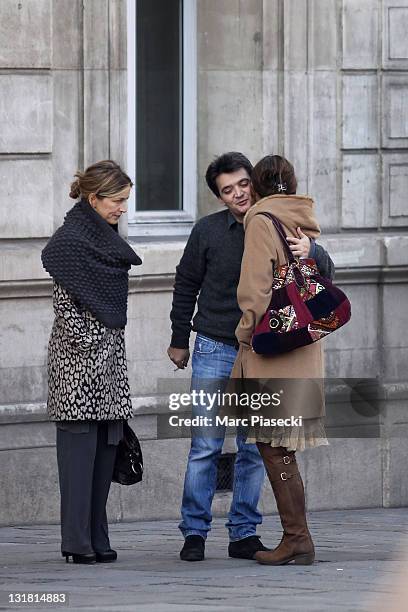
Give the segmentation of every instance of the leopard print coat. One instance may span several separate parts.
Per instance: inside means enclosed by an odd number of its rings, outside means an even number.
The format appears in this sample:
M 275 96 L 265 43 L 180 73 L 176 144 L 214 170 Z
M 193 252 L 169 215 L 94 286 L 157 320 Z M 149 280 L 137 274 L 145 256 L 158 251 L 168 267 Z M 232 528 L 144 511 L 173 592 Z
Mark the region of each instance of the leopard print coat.
M 132 414 L 127 368 L 124 332 L 123 328 L 109 329 L 102 324 L 88 311 L 80 312 L 76 307 L 71 297 L 62 286 L 54 281 L 53 290 L 53 304 L 55 317 L 48 348 L 48 367 L 49 387 L 47 407 L 50 420 L 109 420 L 130 418 Z

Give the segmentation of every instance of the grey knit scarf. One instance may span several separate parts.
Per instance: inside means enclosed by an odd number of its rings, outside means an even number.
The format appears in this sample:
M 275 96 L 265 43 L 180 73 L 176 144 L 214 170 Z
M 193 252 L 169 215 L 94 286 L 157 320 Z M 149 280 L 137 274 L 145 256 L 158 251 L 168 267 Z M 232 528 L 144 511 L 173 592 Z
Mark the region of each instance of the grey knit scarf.
M 42 252 L 42 264 L 53 279 L 66 289 L 80 309 L 88 310 L 108 328 L 123 328 L 127 323 L 128 271 L 132 265 L 140 265 L 142 261 L 125 240 L 121 238 L 113 226 L 107 223 L 89 204 L 86 200 L 81 200 L 67 213 L 63 224 L 51 238 Z

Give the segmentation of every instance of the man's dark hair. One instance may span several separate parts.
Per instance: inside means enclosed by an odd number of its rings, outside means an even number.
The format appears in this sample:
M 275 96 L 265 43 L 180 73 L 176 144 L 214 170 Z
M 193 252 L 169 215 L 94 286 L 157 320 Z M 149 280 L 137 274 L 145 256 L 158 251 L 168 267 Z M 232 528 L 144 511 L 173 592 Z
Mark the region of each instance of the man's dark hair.
M 245 169 L 251 178 L 253 167 L 251 163 L 246 156 L 239 152 L 229 152 L 223 154 L 218 157 L 208 166 L 205 177 L 208 186 L 215 196 L 219 198 L 220 194 L 216 183 L 216 179 L 220 174 L 236 172 L 241 169 Z

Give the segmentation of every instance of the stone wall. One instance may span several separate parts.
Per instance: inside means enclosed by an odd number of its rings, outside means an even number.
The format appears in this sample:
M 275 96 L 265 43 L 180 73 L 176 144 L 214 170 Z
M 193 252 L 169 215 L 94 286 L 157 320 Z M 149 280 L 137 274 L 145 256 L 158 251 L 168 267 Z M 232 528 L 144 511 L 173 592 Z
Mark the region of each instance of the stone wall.
M 408 504 L 408 480 L 403 467 L 408 435 L 406 362 L 408 357 L 407 252 L 408 122 L 406 96 L 408 85 L 408 0 L 197 0 L 199 216 L 218 209 L 202 178 L 211 157 L 229 149 L 242 150 L 254 161 L 269 152 L 282 153 L 294 162 L 299 178 L 299 191 L 314 196 L 323 231 L 321 242 L 328 248 L 337 266 L 337 279 L 352 299 L 352 323 L 326 342 L 326 365 L 330 377 L 377 377 L 383 389 L 382 438 L 333 438 L 330 446 L 301 456 L 310 508 L 367 507 Z M 1 319 L 0 386 L 0 454 L 2 461 L 0 523 L 41 522 L 58 519 L 58 496 L 53 426 L 45 420 L 46 348 L 52 320 L 51 285 L 38 259 L 46 239 L 58 227 L 71 204 L 67 191 L 74 171 L 97 159 L 111 157 L 125 164 L 127 130 L 126 115 L 126 4 L 125 0 L 2 0 L 0 7 L 0 173 L 4 195 L 0 209 L 0 315 Z M 169 312 L 174 271 L 185 242 L 164 241 L 137 245 L 146 263 L 131 276 L 127 340 L 130 381 L 135 410 L 135 427 L 141 436 L 146 457 L 146 479 L 137 489 L 114 486 L 110 504 L 113 519 L 177 517 L 188 445 L 188 440 L 157 440 L 157 414 L 165 408 L 157 388 L 157 379 L 175 376 L 165 353 L 169 338 Z M 226 513 L 231 494 L 216 494 L 215 513 Z M 274 508 L 268 490 L 262 502 L 265 512 Z

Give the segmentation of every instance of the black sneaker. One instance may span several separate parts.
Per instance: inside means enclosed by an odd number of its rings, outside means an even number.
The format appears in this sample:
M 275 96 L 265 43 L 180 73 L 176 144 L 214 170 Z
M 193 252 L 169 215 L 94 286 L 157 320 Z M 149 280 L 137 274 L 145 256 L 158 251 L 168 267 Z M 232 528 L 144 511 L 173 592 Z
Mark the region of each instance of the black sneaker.
M 248 559 L 252 560 L 256 552 L 261 551 L 266 551 L 271 550 L 264 546 L 260 540 L 260 536 L 249 536 L 243 539 L 234 542 L 230 542 L 228 549 L 228 553 L 230 557 L 244 559 Z
M 185 538 L 185 542 L 183 547 L 180 553 L 180 559 L 186 561 L 200 561 L 204 560 L 205 540 L 201 536 L 197 535 L 190 535 Z

